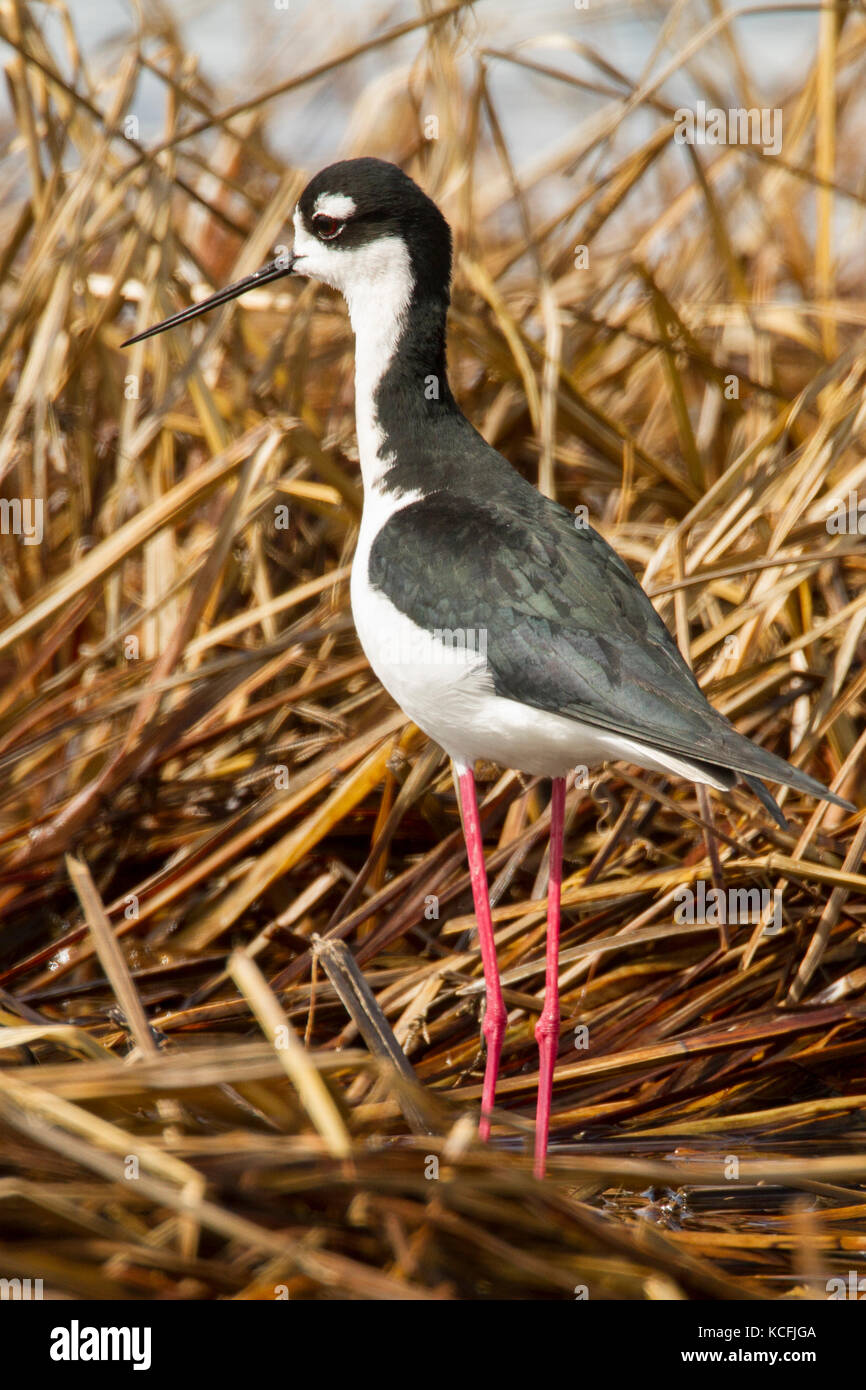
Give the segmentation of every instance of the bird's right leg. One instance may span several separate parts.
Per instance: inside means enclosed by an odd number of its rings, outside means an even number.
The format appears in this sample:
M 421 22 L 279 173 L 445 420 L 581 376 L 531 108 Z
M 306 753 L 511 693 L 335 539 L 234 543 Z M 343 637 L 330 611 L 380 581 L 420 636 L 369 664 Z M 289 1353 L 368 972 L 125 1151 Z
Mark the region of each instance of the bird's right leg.
M 543 1009 L 535 1029 L 539 1050 L 539 1084 L 538 1088 L 534 1171 L 536 1177 L 543 1178 L 545 1174 L 554 1071 L 559 1044 L 560 1016 L 558 978 L 563 846 L 566 782 L 565 778 L 554 778 L 552 786 L 546 957 L 546 979 Z
M 480 821 L 478 811 L 473 768 L 455 762 L 463 820 L 463 825 L 486 989 L 486 1003 L 482 1031 L 486 1040 L 486 1061 L 479 1129 L 481 1140 L 488 1140 L 490 1131 L 490 1112 L 494 1103 L 499 1064 L 507 1017 L 501 990 L 489 898 Z

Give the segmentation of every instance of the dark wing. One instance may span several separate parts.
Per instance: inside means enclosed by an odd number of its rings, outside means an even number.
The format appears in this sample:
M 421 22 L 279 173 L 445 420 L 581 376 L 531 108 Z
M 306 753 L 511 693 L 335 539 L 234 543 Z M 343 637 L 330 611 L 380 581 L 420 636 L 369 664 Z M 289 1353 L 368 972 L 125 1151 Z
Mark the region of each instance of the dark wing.
M 680 754 L 744 774 L 780 782 L 816 796 L 838 801 L 822 784 L 742 736 L 708 703 L 663 622 L 627 566 L 596 531 L 576 524 L 570 513 L 527 486 L 498 495 L 493 506 L 461 494 L 436 492 L 396 512 L 379 533 L 370 553 L 369 578 L 408 618 L 427 628 L 485 631 L 488 666 L 496 693 L 539 709 L 572 717 L 610 732 L 629 735 L 659 750 Z

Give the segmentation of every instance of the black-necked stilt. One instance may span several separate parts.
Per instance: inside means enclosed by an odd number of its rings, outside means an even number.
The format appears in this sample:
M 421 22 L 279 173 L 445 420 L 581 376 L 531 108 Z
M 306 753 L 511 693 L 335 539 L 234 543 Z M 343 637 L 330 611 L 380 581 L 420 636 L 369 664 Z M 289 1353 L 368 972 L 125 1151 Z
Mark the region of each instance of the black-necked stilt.
M 446 370 L 446 317 L 450 298 L 451 234 L 437 206 L 396 165 L 366 157 L 333 164 L 312 178 L 294 210 L 294 253 L 129 340 L 136 343 L 288 273 L 312 277 L 338 289 L 346 299 L 356 339 L 356 420 L 365 503 L 350 585 L 358 635 L 374 672 L 410 718 L 448 752 L 456 769 L 486 988 L 484 1031 L 487 1047 L 480 1133 L 487 1138 L 506 1020 L 496 957 L 473 772 L 477 758 L 552 780 L 545 1002 L 536 1029 L 540 1058 L 535 1153 L 536 1173 L 544 1173 L 554 1068 L 559 1036 L 558 958 L 565 781 L 569 769 L 617 758 L 726 790 L 741 776 L 777 817 L 782 815 L 759 779 L 766 778 L 846 807 L 850 805 L 812 778 L 742 736 L 709 704 L 661 619 L 626 565 L 600 535 L 532 488 L 463 416 L 449 388 Z

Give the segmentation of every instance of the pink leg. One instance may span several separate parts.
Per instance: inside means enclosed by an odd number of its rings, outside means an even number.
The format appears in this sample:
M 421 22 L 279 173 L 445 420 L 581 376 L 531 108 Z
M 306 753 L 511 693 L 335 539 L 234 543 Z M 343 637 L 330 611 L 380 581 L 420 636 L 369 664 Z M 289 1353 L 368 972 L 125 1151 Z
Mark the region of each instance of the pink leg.
M 546 959 L 546 975 L 544 1005 L 535 1029 L 539 1050 L 539 1080 L 537 1106 L 534 1173 L 536 1177 L 543 1178 L 545 1173 L 554 1069 L 558 1050 L 560 1015 L 559 1011 L 558 970 L 565 795 L 566 783 L 564 778 L 556 778 L 552 785 Z
M 473 898 L 475 907 L 486 990 L 486 1003 L 482 1031 L 486 1040 L 486 1062 L 479 1130 L 480 1137 L 486 1141 L 490 1132 L 489 1113 L 493 1106 L 501 1051 L 507 1017 L 501 991 L 490 908 L 482 838 L 475 789 L 474 772 L 471 767 L 458 772 L 458 779 Z

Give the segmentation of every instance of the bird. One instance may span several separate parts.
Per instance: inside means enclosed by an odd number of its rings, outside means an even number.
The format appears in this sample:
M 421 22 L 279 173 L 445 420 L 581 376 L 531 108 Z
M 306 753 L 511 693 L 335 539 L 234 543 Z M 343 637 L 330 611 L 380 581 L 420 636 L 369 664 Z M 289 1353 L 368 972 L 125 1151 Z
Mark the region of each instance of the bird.
M 549 872 L 543 1006 L 535 1028 L 539 1062 L 533 1173 L 546 1173 L 554 1071 L 560 1035 L 558 973 L 566 786 L 570 771 L 616 760 L 727 791 L 741 778 L 782 826 L 786 822 L 764 779 L 854 810 L 820 782 L 744 736 L 709 703 L 668 629 L 628 565 L 597 531 L 533 486 L 486 441 L 461 410 L 450 387 L 446 363 L 446 328 L 451 294 L 452 234 L 439 206 L 397 164 L 364 156 L 333 163 L 311 178 L 293 209 L 294 244 L 264 268 L 127 340 L 124 347 L 165 331 L 283 276 L 302 276 L 335 288 L 345 299 L 355 339 L 355 410 L 364 502 L 350 581 L 352 613 L 361 645 L 375 675 L 407 716 L 451 757 L 458 792 L 485 985 L 483 1036 L 486 1043 L 479 1134 L 488 1140 L 507 1017 L 498 971 L 475 781 L 478 760 L 551 781 Z

